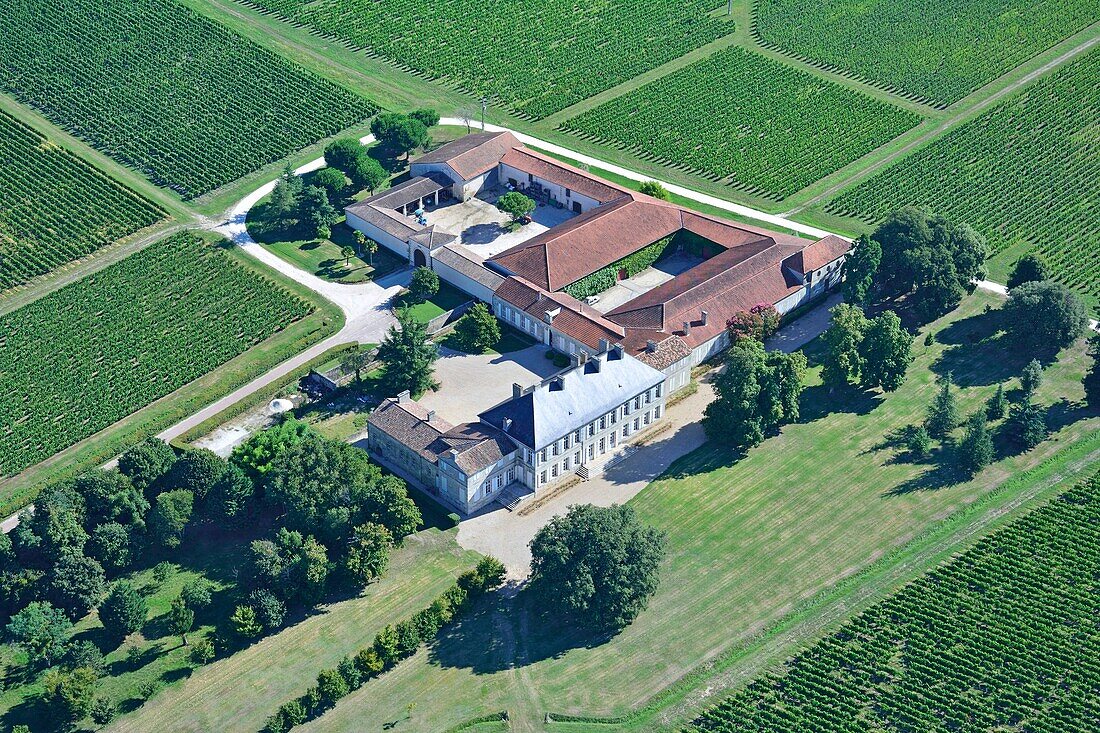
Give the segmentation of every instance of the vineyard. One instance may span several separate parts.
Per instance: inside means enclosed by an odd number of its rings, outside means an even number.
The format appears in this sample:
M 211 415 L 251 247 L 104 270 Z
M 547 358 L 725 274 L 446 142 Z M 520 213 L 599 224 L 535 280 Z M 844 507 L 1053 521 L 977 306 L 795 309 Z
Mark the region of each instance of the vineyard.
M 847 623 L 841 630 L 790 661 L 784 674 L 766 676 L 703 714 L 686 729 L 692 733 L 756 731 L 923 731 L 1027 731 L 1031 733 L 1076 733 L 1100 729 L 1100 628 L 1097 624 L 1097 579 L 1100 575 L 1100 474 L 979 543 L 976 547 L 902 589 L 899 593 Z
M 951 132 L 921 150 L 832 200 L 825 208 L 832 213 L 858 216 L 872 222 L 904 204 L 922 204 L 973 226 L 989 239 L 993 251 L 1022 243 L 1036 248 L 1047 257 L 1058 280 L 1093 296 L 1100 281 L 1100 206 L 1094 193 L 1100 176 L 1100 88 L 1100 52 L 1093 52 L 1034 84 L 1016 97 Z
M 305 303 L 230 260 L 227 254 L 185 233 L 162 240 L 120 262 L 0 318 L 0 476 L 12 475 L 87 437 L 228 361 L 311 311 Z
M 310 27 L 423 76 L 441 80 L 478 95 L 487 95 L 527 117 L 542 118 L 634 77 L 733 31 L 731 23 L 707 14 L 715 8 L 714 0 L 603 0 L 597 3 L 564 5 L 537 0 L 450 2 L 435 0 L 241 0 L 250 5 Z
M 0 89 L 38 110 L 53 122 L 188 199 L 205 193 L 371 116 L 375 106 L 332 83 L 315 76 L 176 3 L 153 0 L 38 0 L 15 3 L 0 13 Z
M 801 0 L 755 0 L 754 34 L 762 44 L 803 58 L 812 63 L 854 75 L 900 93 L 944 106 L 959 100 L 981 86 L 1006 73 L 1033 56 L 1100 19 L 1100 6 L 1093 0 L 1066 0 L 1040 4 L 1025 0 L 824 0 L 809 5 Z
M 563 129 L 633 150 L 644 157 L 697 171 L 736 187 L 773 198 L 786 197 L 867 153 L 922 121 L 920 117 L 813 75 L 734 46 L 563 122 Z
M 159 221 L 166 214 L 154 204 L 131 191 L 63 148 L 4 113 L 0 112 L 0 182 L 0 290 L 8 289 L 75 259 L 82 257 L 113 241 Z

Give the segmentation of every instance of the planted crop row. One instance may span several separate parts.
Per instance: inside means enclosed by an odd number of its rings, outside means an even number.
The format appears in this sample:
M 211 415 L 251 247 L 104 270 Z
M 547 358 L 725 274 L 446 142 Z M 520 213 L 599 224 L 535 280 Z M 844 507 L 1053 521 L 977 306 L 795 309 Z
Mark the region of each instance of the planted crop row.
M 369 117 L 376 109 L 371 103 L 289 62 L 177 3 L 152 0 L 40 0 L 16 3 L 0 14 L 0 88 L 42 112 L 47 118 L 110 155 L 138 169 L 155 181 L 189 198 L 207 192 Z
M 793 54 L 816 64 L 852 74 L 901 93 L 945 107 L 1100 18 L 1100 6 L 1093 0 L 1063 0 L 1041 4 L 1026 0 L 823 0 L 809 4 L 801 0 L 755 0 L 754 33 L 762 44 Z
M 156 243 L 122 261 L 0 318 L 0 476 L 12 475 L 89 436 L 219 366 L 310 312 L 309 305 L 231 260 L 224 252 L 184 232 Z
M 526 116 L 542 118 L 649 70 L 733 31 L 732 22 L 709 14 L 715 7 L 713 0 L 603 0 L 597 3 L 557 3 L 535 0 L 449 2 L 437 0 L 241 0 L 256 7 L 310 27 L 429 78 L 440 79 L 478 95 L 488 95 Z
M 707 174 L 730 185 L 773 198 L 783 198 L 855 160 L 920 122 L 919 116 L 782 63 L 734 46 L 576 116 L 561 125 L 565 130 L 630 149 L 645 157 Z
M 1095 196 L 1100 175 L 1100 88 L 1100 52 L 1093 52 L 1029 87 L 1025 92 L 940 138 L 886 170 L 838 196 L 825 207 L 832 213 L 858 216 L 873 222 L 906 203 L 927 205 L 955 220 L 967 222 L 988 237 L 993 251 L 1022 243 L 1046 255 L 1058 280 L 1093 295 L 1100 284 L 1100 203 Z
M 159 221 L 166 215 L 160 208 L 7 114 L 0 112 L 0 221 L 0 290 L 11 288 L 68 262 L 89 254 L 109 243 Z
M 702 713 L 687 729 L 690 733 L 760 731 L 920 731 L 924 733 L 955 731 L 1058 731 L 1068 733 L 1095 731 L 1100 723 L 1100 628 L 1097 624 L 1097 579 L 1100 575 L 1100 479 L 1099 475 L 980 542 L 975 548 L 908 585 L 896 595 L 850 621 L 842 629 L 788 662 L 784 674 L 765 676 L 741 692 Z

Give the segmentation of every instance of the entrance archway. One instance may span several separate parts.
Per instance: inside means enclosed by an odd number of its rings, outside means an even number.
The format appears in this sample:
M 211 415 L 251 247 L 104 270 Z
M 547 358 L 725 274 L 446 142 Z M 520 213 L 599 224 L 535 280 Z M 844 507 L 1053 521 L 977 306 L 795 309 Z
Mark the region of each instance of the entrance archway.
M 426 258 L 423 251 L 417 248 L 414 253 L 414 265 L 417 267 L 421 267 L 426 266 Z

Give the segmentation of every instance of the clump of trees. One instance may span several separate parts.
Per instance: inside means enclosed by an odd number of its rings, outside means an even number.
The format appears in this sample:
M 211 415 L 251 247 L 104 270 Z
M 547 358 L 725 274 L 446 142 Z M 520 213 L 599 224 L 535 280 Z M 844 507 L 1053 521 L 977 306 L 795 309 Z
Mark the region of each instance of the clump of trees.
M 600 632 L 615 632 L 630 624 L 645 608 L 658 586 L 660 565 L 665 555 L 666 540 L 663 533 L 642 523 L 630 506 L 597 507 L 593 505 L 572 506 L 565 515 L 556 517 L 538 531 L 531 542 L 532 566 L 529 590 L 540 608 L 560 617 L 569 618 Z
M 382 147 L 396 156 L 404 155 L 408 157 L 411 152 L 427 144 L 429 137 L 429 128 L 438 124 L 439 114 L 432 109 L 420 109 L 408 114 L 389 112 L 379 114 L 371 121 L 371 131 Z
M 834 308 L 832 323 L 823 335 L 825 350 L 823 361 L 822 379 L 830 388 L 845 387 L 853 383 L 865 388 L 878 387 L 887 392 L 894 391 L 903 384 L 906 371 L 913 358 L 912 351 L 913 337 L 903 328 L 897 314 L 887 311 L 872 319 L 867 318 L 859 307 L 843 303 Z
M 642 182 L 639 186 L 639 192 L 643 194 L 648 195 L 661 200 L 669 200 L 670 196 L 669 192 L 660 182 L 653 180 L 648 180 Z

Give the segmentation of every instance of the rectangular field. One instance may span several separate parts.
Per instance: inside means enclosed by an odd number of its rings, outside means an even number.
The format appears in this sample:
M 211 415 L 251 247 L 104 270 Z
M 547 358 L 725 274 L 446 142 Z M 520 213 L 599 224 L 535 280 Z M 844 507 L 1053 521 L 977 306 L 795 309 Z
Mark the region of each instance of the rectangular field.
M 125 187 L 88 163 L 7 114 L 0 111 L 0 236 L 0 291 L 14 287 L 70 261 L 90 254 L 99 248 L 157 222 L 167 215 L 157 205 Z
M 368 118 L 376 109 L 372 103 L 281 58 L 174 1 L 142 0 L 38 0 L 13 4 L 0 13 L 0 89 L 40 111 L 45 117 L 107 154 L 145 173 L 150 179 L 191 199 Z
M 922 577 L 788 662 L 784 673 L 764 676 L 736 695 L 703 713 L 684 733 L 889 730 L 952 731 L 1028 730 L 1079 733 L 1096 730 L 1096 691 L 1100 685 L 1100 630 L 1096 623 L 1096 580 L 1100 573 L 1100 474 L 982 541 L 970 551 Z
M 466 2 L 431 0 L 241 0 L 247 4 L 310 27 L 422 75 L 500 101 L 522 115 L 540 119 L 734 31 L 732 23 L 709 14 L 719 4 L 713 0 L 601 0 L 563 5 L 542 0 L 477 0 Z
M 754 0 L 754 34 L 763 44 L 803 58 L 811 62 L 854 75 L 907 96 L 927 100 L 939 106 L 946 106 L 1007 72 L 1033 56 L 1100 19 L 1100 6 L 1093 0 L 1060 0 L 1056 2 L 1031 2 L 1027 0 L 823 0 L 809 4 L 801 0 Z
M 223 252 L 186 232 L 153 244 L 126 259 L 0 318 L 0 464 L 0 477 L 12 475 L 89 436 L 237 356 L 311 311 L 310 305 L 236 263 Z
M 921 117 L 811 74 L 738 47 L 731 47 L 565 121 L 562 129 L 629 149 L 645 157 L 694 170 L 737 187 L 771 198 L 781 199 L 846 165 L 921 122 Z
M 862 183 L 842 193 L 826 205 L 827 212 L 877 221 L 893 210 L 907 204 L 926 205 L 952 219 L 970 224 L 988 238 L 993 252 L 1012 247 L 1012 251 L 1039 250 L 1052 265 L 1056 278 L 1092 297 L 1100 284 L 1100 212 L 1097 200 L 1097 183 L 1100 179 L 1100 51 L 1094 51 L 1032 85 L 1017 96 L 947 134 Z

